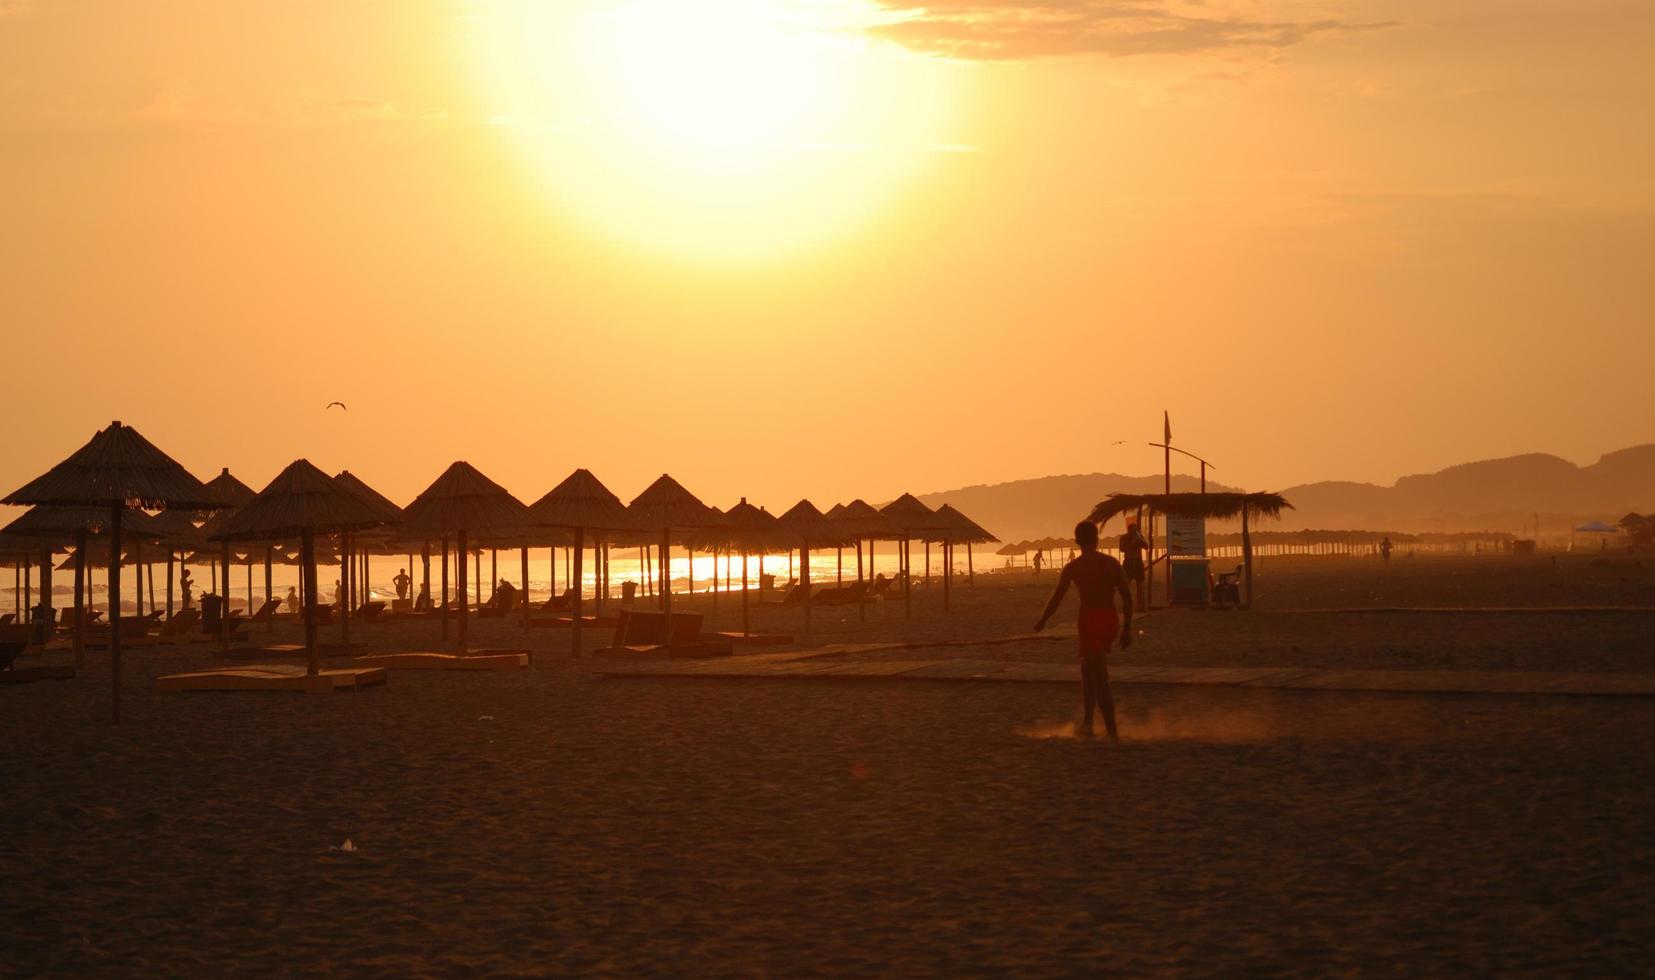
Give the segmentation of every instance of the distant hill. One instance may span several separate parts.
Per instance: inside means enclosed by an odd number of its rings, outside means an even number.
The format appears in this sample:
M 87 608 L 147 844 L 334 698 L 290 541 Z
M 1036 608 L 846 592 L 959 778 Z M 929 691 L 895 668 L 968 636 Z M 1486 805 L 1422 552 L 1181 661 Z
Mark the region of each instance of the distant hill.
M 1494 530 L 1529 533 L 1538 514 L 1544 534 L 1564 534 L 1567 526 L 1593 519 L 1615 520 L 1627 512 L 1655 512 L 1655 443 L 1606 454 L 1596 463 L 1584 467 L 1545 453 L 1460 464 L 1434 473 L 1403 476 L 1392 487 L 1344 481 L 1325 481 L 1286 488 L 1281 492 L 1296 506 L 1270 527 L 1288 530 L 1307 528 L 1418 531 Z M 1094 504 L 1112 492 L 1160 492 L 1163 477 L 1096 473 L 1054 476 L 924 494 L 919 498 L 931 507 L 949 502 L 1007 541 L 1067 534 Z M 1195 477 L 1173 476 L 1173 491 L 1199 490 Z M 1234 489 L 1209 481 L 1210 490 Z

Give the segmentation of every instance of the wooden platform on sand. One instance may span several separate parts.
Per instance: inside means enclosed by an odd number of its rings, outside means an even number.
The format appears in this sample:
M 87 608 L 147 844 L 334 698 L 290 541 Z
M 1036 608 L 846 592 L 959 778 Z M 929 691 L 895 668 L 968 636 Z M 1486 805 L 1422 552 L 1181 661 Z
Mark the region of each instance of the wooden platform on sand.
M 305 667 L 296 665 L 264 664 L 160 676 L 156 681 L 157 689 L 163 691 L 277 691 L 322 693 L 385 684 L 387 677 L 386 669 L 359 667 L 323 670 L 315 676 L 307 675 Z
M 1113 684 L 1414 693 L 1655 697 L 1655 674 L 1418 670 L 1358 670 L 1279 668 L 1113 666 L 1109 672 Z M 733 657 L 712 661 L 667 661 L 603 667 L 598 674 L 607 678 L 754 679 L 880 680 L 1076 684 L 1079 679 L 1079 665 L 1064 663 L 1030 663 L 955 659 L 946 660 L 856 661 L 793 653 Z
M 307 654 L 306 648 L 303 644 L 285 643 L 214 651 L 213 656 L 218 659 L 247 660 L 254 661 L 295 657 L 304 658 Z M 318 647 L 319 656 L 326 657 L 348 656 L 365 648 L 363 643 L 352 643 L 348 645 L 336 643 L 320 643 Z
M 427 652 L 408 652 L 367 655 L 355 657 L 352 662 L 359 667 L 373 667 L 391 669 L 489 671 L 528 668 L 531 656 L 525 651 L 479 651 L 466 654 Z

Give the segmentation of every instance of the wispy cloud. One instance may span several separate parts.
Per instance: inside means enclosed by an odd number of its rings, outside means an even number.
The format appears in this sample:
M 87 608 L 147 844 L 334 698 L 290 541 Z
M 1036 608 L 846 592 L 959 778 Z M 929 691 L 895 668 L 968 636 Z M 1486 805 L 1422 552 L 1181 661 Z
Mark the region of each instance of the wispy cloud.
M 917 51 L 965 60 L 1026 60 L 1071 56 L 1114 57 L 1189 54 L 1246 50 L 1276 50 L 1296 45 L 1316 35 L 1391 26 L 1387 23 L 1355 23 L 1335 19 L 1279 20 L 1224 14 L 1199 3 L 1176 6 L 1161 0 L 877 0 L 887 19 L 868 30 Z

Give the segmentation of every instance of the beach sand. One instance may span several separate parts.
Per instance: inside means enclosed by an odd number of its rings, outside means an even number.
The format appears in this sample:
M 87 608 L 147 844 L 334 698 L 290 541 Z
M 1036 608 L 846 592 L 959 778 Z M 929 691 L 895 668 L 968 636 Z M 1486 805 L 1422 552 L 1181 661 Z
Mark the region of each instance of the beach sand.
M 397 672 L 385 688 L 331 695 L 155 693 L 154 675 L 213 663 L 210 647 L 130 651 L 125 725 L 108 727 L 108 668 L 97 653 L 84 679 L 0 689 L 0 780 L 8 815 L 0 843 L 0 973 L 282 974 L 329 971 L 366 975 L 543 972 L 777 974 L 964 972 L 1266 974 L 1502 972 L 1637 973 L 1646 970 L 1655 926 L 1655 703 L 1642 699 L 1390 695 L 1121 687 L 1122 744 L 1072 738 L 1075 693 L 1048 685 L 604 680 L 567 656 L 567 633 L 536 629 L 532 669 L 500 674 Z M 1124 663 L 1345 665 L 1651 671 L 1646 614 L 1288 614 L 1288 608 L 1401 604 L 1396 596 L 1431 595 L 1438 605 L 1655 605 L 1655 568 L 1498 564 L 1509 559 L 1413 559 L 1411 580 L 1360 603 L 1344 596 L 1372 593 L 1373 564 L 1344 559 L 1271 560 L 1258 613 L 1156 612 Z M 911 624 L 896 604 L 815 614 L 811 642 L 961 641 L 1026 633 L 1051 582 L 985 575 L 945 618 L 935 591 L 917 599 Z M 352 630 L 371 649 L 439 649 L 433 623 L 394 623 Z M 971 657 L 1068 658 L 1072 639 L 967 648 Z M 520 645 L 525 635 L 510 622 L 474 622 L 477 645 Z M 797 632 L 798 611 L 765 609 L 755 624 Z

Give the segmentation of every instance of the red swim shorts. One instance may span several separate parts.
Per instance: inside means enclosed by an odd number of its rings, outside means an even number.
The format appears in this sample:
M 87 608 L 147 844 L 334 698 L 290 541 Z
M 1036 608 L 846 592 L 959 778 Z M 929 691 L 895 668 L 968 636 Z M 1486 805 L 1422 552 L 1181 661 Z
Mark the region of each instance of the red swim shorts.
M 1119 631 L 1119 621 L 1116 609 L 1112 608 L 1088 608 L 1080 610 L 1079 619 L 1079 651 L 1082 656 L 1089 654 L 1101 654 L 1109 651 Z

